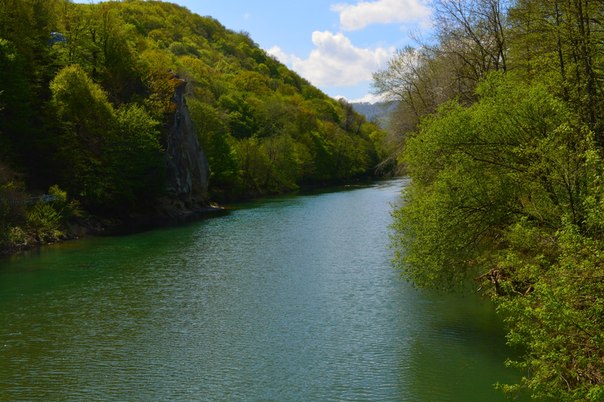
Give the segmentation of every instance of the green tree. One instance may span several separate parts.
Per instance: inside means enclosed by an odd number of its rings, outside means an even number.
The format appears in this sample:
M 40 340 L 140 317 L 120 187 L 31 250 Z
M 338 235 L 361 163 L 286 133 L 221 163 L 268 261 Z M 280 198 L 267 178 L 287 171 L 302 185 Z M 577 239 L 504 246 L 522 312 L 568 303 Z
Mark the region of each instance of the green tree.
M 90 78 L 82 68 L 76 65 L 63 68 L 51 83 L 52 101 L 61 125 L 61 134 L 57 140 L 59 144 L 59 155 L 64 165 L 63 180 L 68 186 L 68 190 L 91 203 L 101 203 L 106 199 L 108 186 L 112 185 L 108 182 L 107 169 L 103 162 L 105 148 L 115 125 L 115 112 L 108 100 L 105 92 L 96 84 Z
M 598 143 L 602 146 L 604 142 L 604 130 L 601 116 L 604 109 L 604 86 L 601 72 L 604 65 L 604 33 L 603 26 L 604 8 L 601 1 L 580 0 L 576 1 L 556 1 L 523 0 L 516 3 L 510 12 L 512 25 L 511 38 L 514 60 L 528 79 L 537 80 L 550 85 L 550 90 L 572 104 L 581 114 L 582 119 L 588 123 L 591 130 L 595 132 Z
M 510 326 L 509 341 L 525 347 L 528 353 L 516 363 L 529 373 L 522 382 L 536 398 L 551 398 L 565 400 L 596 400 L 601 397 L 602 378 L 596 362 L 602 361 L 601 324 L 601 288 L 587 284 L 601 276 L 600 258 L 591 258 L 572 268 L 589 250 L 599 255 L 604 248 L 601 216 L 600 157 L 587 124 L 561 100 L 557 99 L 543 86 L 520 86 L 513 80 L 492 76 L 479 87 L 479 102 L 468 107 L 453 103 L 443 106 L 438 113 L 423 120 L 417 133 L 406 140 L 405 159 L 413 178 L 404 206 L 395 215 L 398 237 L 397 260 L 406 277 L 419 286 L 448 290 L 465 286 L 474 278 L 500 303 Z M 590 303 L 577 295 L 579 282 L 589 290 L 585 296 Z
M 17 51 L 14 44 L 5 39 L 0 38 L 0 70 L 3 72 L 0 77 L 0 129 L 1 157 L 15 159 L 15 155 L 11 155 L 11 151 L 20 155 L 24 155 L 31 130 L 30 125 L 32 120 L 31 111 L 31 88 L 27 78 L 24 73 L 24 67 L 25 63 L 22 57 Z
M 248 138 L 254 135 L 257 130 L 257 122 L 255 116 L 255 111 L 253 107 L 248 101 L 244 95 L 240 94 L 229 94 L 221 96 L 218 103 L 221 109 L 225 111 L 227 117 L 230 130 L 233 136 L 239 139 Z
M 525 352 L 523 356 L 508 363 L 526 373 L 520 384 L 503 386 L 508 392 L 516 392 L 524 385 L 536 400 L 586 401 L 600 401 L 604 396 L 604 387 L 602 379 L 602 366 L 604 339 L 604 297 L 604 277 L 602 267 L 602 240 L 586 237 L 578 226 L 566 223 L 555 235 L 548 236 L 547 240 L 555 242 L 557 249 L 557 258 L 546 266 L 537 259 L 528 262 L 521 249 L 509 253 L 506 259 L 507 264 L 515 263 L 533 283 L 528 292 L 521 297 L 510 295 L 499 300 L 499 312 L 504 316 L 509 327 L 508 341 Z
M 163 150 L 160 144 L 160 124 L 150 116 L 142 106 L 135 104 L 121 106 L 116 112 L 116 127 L 111 139 L 104 151 L 104 162 L 107 166 L 107 172 L 109 185 L 107 197 L 111 208 L 118 211 L 128 212 L 152 204 L 156 197 L 162 193 L 164 180 Z
M 209 104 L 192 99 L 188 103 L 192 117 L 199 132 L 200 140 L 210 166 L 211 172 L 210 179 L 214 197 L 229 199 L 238 196 L 241 190 L 241 183 L 239 162 L 234 149 L 235 139 L 229 134 L 229 129 L 224 120 L 217 110 Z

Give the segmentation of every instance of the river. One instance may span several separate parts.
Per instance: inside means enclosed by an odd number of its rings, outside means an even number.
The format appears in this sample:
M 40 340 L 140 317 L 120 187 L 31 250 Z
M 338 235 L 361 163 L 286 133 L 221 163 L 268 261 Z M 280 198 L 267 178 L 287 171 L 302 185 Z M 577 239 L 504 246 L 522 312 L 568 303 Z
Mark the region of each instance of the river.
M 363 187 L 298 196 L 281 197 L 245 204 L 223 216 L 183 226 L 118 237 L 90 238 L 48 247 L 23 255 L 0 260 L 0 400 L 260 400 L 295 401 L 360 400 L 444 401 L 496 401 L 505 399 L 491 386 L 498 381 L 514 381 L 518 375 L 502 365 L 508 352 L 501 327 L 491 305 L 473 296 L 451 296 L 418 291 L 401 279 L 391 264 L 389 245 L 390 212 L 407 181 L 396 180 Z

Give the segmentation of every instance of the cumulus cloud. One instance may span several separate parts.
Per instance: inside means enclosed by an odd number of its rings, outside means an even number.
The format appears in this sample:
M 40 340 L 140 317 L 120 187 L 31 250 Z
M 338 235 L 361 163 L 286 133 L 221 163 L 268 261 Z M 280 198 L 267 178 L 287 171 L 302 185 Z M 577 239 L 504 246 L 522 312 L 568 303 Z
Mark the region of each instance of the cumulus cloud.
M 427 0 L 377 0 L 375 1 L 361 1 L 354 5 L 343 3 L 332 5 L 331 9 L 340 14 L 340 23 L 343 30 L 349 31 L 360 30 L 372 24 L 387 24 L 396 23 L 419 22 L 427 24 L 431 14 L 431 11 Z
M 382 96 L 369 93 L 361 97 L 356 97 L 356 98 L 339 95 L 332 97 L 337 100 L 343 99 L 349 103 L 368 103 L 373 104 L 386 101 Z
M 312 41 L 315 47 L 306 59 L 287 54 L 277 46 L 268 50 L 269 53 L 290 66 L 297 72 L 316 86 L 323 86 L 340 87 L 353 86 L 372 79 L 372 73 L 385 67 L 395 51 L 395 48 L 380 48 L 371 49 L 355 47 L 350 40 L 342 33 L 335 34 L 328 31 L 315 31 L 312 35 Z
M 336 96 L 335 99 L 343 98 L 347 100 L 347 102 L 352 103 L 367 103 L 374 104 L 379 102 L 383 102 L 386 100 L 381 95 L 377 95 L 369 93 L 369 94 L 364 95 L 363 97 L 350 99 L 345 97 L 340 97 Z
M 294 56 L 286 53 L 278 46 L 274 46 L 267 50 L 267 53 L 271 55 L 283 63 L 289 65 L 291 64 L 292 59 L 297 58 Z

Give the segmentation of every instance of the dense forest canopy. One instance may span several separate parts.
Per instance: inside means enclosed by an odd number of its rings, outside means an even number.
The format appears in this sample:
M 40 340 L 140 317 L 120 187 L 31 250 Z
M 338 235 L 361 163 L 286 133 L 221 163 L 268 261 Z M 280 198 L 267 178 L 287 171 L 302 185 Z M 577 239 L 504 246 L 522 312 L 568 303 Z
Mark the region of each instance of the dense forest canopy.
M 302 184 L 325 183 L 369 175 L 388 151 L 382 144 L 383 132 L 356 113 L 348 103 L 331 99 L 258 47 L 248 35 L 227 30 L 215 19 L 193 14 L 185 8 L 165 2 L 128 0 L 91 4 L 75 4 L 66 0 L 0 0 L 0 206 L 1 243 L 21 241 L 24 235 L 18 228 L 32 228 L 35 223 L 28 221 L 27 191 L 47 192 L 50 185 L 65 195 L 59 205 L 48 204 L 43 208 L 57 212 L 54 222 L 79 211 L 110 216 L 124 216 L 132 211 L 147 208 L 163 191 L 165 125 L 175 106 L 171 99 L 181 79 L 187 82 L 187 103 L 211 170 L 210 197 L 218 201 L 294 190 Z
M 376 90 L 400 102 L 392 121 L 404 150 L 400 156 L 412 178 L 405 205 L 395 213 L 397 262 L 406 277 L 418 286 L 451 290 L 475 280 L 482 291 L 492 296 L 508 325 L 508 342 L 521 350 L 521 357 L 510 363 L 525 372 L 521 384 L 500 386 L 511 393 L 524 387 L 537 400 L 604 401 L 604 1 L 592 0 L 435 0 L 436 37 L 434 42 L 399 51 L 386 69 L 374 75 Z

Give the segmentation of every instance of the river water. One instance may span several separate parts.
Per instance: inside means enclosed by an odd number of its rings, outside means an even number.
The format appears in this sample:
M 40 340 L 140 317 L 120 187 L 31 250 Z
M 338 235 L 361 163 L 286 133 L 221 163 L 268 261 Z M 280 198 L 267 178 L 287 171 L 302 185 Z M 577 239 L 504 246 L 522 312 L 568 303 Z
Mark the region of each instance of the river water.
M 491 386 L 498 381 L 515 381 L 517 374 L 502 366 L 508 352 L 500 325 L 490 304 L 472 296 L 447 296 L 417 291 L 401 279 L 390 263 L 389 236 L 390 212 L 406 182 L 399 179 L 371 186 L 317 194 L 277 198 L 246 204 L 228 214 L 181 227 L 157 230 L 123 237 L 91 238 L 50 247 L 26 255 L 0 260 L 0 400 L 242 400 L 315 401 L 334 400 L 493 401 L 505 399 Z

